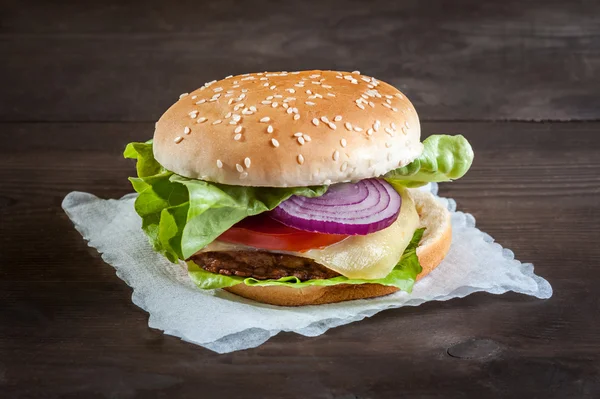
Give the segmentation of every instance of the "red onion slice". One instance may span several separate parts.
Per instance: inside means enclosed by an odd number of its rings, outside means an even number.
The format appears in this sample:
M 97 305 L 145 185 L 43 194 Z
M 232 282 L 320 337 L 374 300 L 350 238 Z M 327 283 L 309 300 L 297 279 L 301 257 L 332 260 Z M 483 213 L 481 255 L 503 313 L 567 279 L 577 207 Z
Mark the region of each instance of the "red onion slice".
M 314 198 L 294 196 L 283 202 L 270 213 L 271 217 L 283 224 L 301 230 L 328 234 L 365 235 L 381 230 L 393 224 L 399 214 L 401 206 L 401 197 L 390 184 L 383 180 L 377 179 L 366 179 L 355 183 L 344 183 L 332 185 L 323 196 Z

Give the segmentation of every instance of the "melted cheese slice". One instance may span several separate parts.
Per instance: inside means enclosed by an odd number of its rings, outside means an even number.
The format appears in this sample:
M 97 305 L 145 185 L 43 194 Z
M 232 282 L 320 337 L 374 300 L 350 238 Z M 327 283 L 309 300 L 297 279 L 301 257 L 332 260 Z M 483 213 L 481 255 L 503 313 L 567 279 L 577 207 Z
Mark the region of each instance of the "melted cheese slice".
M 348 278 L 355 279 L 376 279 L 386 277 L 396 265 L 410 241 L 415 231 L 419 226 L 419 217 L 414 203 L 406 189 L 400 192 L 402 199 L 402 204 L 400 213 L 397 220 L 390 226 L 385 229 L 363 236 L 351 236 L 340 242 L 321 249 L 315 249 L 304 252 L 273 251 L 311 259 Z M 255 249 L 247 246 L 222 242 L 217 240 L 205 247 L 201 252 L 216 251 L 229 251 Z

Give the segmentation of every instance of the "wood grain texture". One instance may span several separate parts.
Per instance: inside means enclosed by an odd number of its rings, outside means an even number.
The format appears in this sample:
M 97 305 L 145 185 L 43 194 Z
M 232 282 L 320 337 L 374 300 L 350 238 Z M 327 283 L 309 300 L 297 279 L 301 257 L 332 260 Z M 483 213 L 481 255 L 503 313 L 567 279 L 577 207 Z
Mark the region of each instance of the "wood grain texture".
M 399 1 L 375 0 L 367 2 L 330 0 L 316 1 L 181 1 L 175 2 L 145 1 L 57 2 L 4 0 L 0 20 L 0 76 L 2 81 L 0 121 L 155 121 L 181 92 L 188 92 L 208 81 L 232 74 L 263 70 L 322 69 L 360 70 L 389 82 L 407 93 L 424 120 L 540 120 L 600 120 L 600 23 L 600 3 L 596 1 L 523 0 L 491 1 Z
M 425 133 L 463 133 L 475 147 L 476 157 L 472 170 L 463 180 L 441 186 L 441 194 L 455 198 L 460 209 L 476 215 L 479 227 L 513 250 L 520 260 L 535 263 L 536 271 L 551 282 L 556 294 L 547 302 L 514 294 L 498 296 L 475 294 L 463 299 L 387 311 L 360 322 L 334 329 L 314 339 L 283 333 L 258 348 L 220 356 L 147 327 L 147 314 L 131 303 L 131 291 L 93 249 L 88 248 L 59 207 L 63 196 L 73 190 L 87 191 L 106 198 L 115 198 L 132 191 L 126 178 L 133 173 L 133 162 L 120 158 L 125 142 L 150 138 L 153 123 L 1 123 L 0 128 L 0 292 L 0 397 L 15 398 L 229 398 L 396 398 L 400 397 L 455 398 L 531 397 L 536 398 L 598 397 L 600 393 L 600 322 L 596 316 L 599 308 L 600 250 L 593 239 L 600 234 L 600 211 L 597 200 L 600 189 L 600 123 L 454 123 L 434 122 L 422 124 Z

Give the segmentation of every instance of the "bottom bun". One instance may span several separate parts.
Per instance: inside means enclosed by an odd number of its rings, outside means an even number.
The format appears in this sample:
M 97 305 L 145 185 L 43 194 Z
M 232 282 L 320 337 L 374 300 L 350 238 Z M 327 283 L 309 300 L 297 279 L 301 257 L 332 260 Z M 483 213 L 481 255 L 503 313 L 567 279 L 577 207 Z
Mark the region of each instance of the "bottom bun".
M 399 291 L 396 287 L 377 284 L 342 284 L 330 286 L 312 286 L 300 288 L 294 288 L 278 286 L 268 286 L 264 287 L 240 284 L 224 289 L 230 292 L 246 298 L 269 304 L 283 306 L 293 306 L 314 305 L 377 297 L 387 295 Z M 438 202 L 432 194 L 416 189 L 410 189 L 410 194 L 415 203 L 420 219 L 420 226 L 426 229 L 417 250 L 417 255 L 423 270 L 417 277 L 417 281 L 428 274 L 440 264 L 450 248 L 452 231 L 449 212 L 443 205 Z

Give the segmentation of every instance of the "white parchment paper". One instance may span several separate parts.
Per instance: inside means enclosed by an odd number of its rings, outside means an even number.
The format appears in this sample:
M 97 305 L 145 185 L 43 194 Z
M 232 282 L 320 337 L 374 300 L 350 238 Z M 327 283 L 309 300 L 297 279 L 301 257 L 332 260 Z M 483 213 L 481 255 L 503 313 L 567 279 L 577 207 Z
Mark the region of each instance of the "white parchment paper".
M 455 200 L 439 198 L 452 213 L 453 239 L 449 253 L 442 263 L 429 275 L 416 284 L 412 293 L 399 292 L 385 297 L 332 304 L 293 308 L 280 307 L 256 303 L 221 290 L 203 291 L 196 288 L 188 278 L 184 266 L 174 265 L 153 251 L 141 228 L 141 220 L 134 210 L 135 194 L 128 195 L 118 200 L 102 200 L 88 193 L 72 192 L 65 197 L 62 206 L 88 244 L 100 252 L 104 261 L 114 267 L 118 276 L 133 288 L 132 302 L 149 313 L 149 326 L 220 353 L 224 353 L 258 346 L 281 331 L 290 331 L 307 336 L 318 336 L 331 328 L 357 321 L 386 309 L 407 306 L 415 306 L 428 301 L 441 301 L 464 296 L 480 291 L 496 294 L 512 291 L 541 298 L 548 298 L 553 294 L 549 282 L 534 274 L 533 264 L 525 264 L 515 260 L 512 251 L 499 245 L 487 234 L 476 228 L 474 216 L 456 211 Z M 437 194 L 437 185 L 432 185 L 431 190 Z

